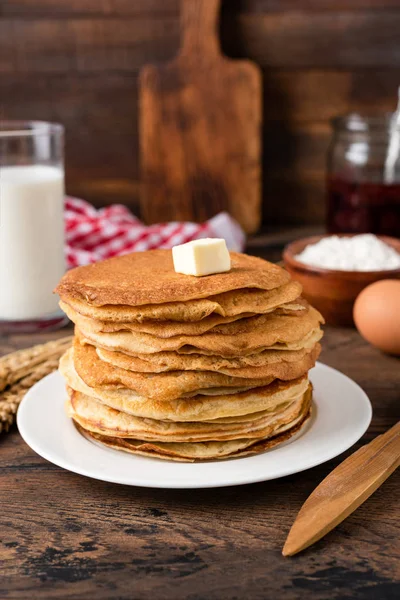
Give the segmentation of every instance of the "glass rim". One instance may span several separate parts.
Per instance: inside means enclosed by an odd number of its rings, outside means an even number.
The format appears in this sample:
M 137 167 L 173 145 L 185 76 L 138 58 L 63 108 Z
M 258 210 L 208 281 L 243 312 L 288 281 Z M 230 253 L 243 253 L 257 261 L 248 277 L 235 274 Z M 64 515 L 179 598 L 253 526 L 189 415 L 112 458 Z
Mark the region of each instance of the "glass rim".
M 40 135 L 62 134 L 64 131 L 64 127 L 61 123 L 31 120 L 0 120 L 0 138 L 11 137 L 33 137 Z
M 366 133 L 379 130 L 387 132 L 390 129 L 396 129 L 400 128 L 400 123 L 394 122 L 394 117 L 397 113 L 396 112 L 374 113 L 349 112 L 336 116 L 330 120 L 332 127 L 336 132 L 343 133 Z

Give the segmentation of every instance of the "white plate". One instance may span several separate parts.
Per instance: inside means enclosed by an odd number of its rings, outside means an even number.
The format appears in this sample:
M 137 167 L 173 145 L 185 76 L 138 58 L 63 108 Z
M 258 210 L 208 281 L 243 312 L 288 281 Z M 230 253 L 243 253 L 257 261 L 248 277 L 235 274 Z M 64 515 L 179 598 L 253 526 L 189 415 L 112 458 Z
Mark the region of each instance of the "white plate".
M 340 454 L 353 445 L 367 431 L 372 415 L 371 403 L 363 390 L 349 378 L 330 367 L 319 363 L 310 372 L 310 378 L 314 386 L 314 396 L 313 417 L 300 433 L 287 442 L 259 455 L 217 462 L 195 463 L 178 463 L 138 456 L 103 447 L 84 438 L 76 429 L 64 412 L 65 392 L 63 379 L 58 372 L 48 375 L 29 390 L 20 406 L 17 417 L 18 428 L 25 442 L 42 457 L 59 466 L 76 473 L 97 479 L 121 484 L 159 488 L 204 488 L 245 484 L 278 478 L 302 471 L 322 463 Z

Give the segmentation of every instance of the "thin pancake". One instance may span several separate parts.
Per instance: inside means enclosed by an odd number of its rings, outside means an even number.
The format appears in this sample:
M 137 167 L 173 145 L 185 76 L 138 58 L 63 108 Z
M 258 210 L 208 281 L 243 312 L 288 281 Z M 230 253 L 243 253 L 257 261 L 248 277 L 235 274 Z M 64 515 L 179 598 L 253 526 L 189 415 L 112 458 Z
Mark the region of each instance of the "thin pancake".
M 83 316 L 78 312 L 74 310 L 72 306 L 60 301 L 59 305 L 73 323 L 86 323 L 88 328 L 92 331 L 102 333 L 123 331 L 145 333 L 161 338 L 167 338 L 179 335 L 201 335 L 206 332 L 210 331 L 220 325 L 225 325 L 243 318 L 254 316 L 254 313 L 244 313 L 240 315 L 225 317 L 218 315 L 212 315 L 198 322 L 179 322 L 175 321 L 153 322 L 118 322 L 112 323 L 107 321 L 105 322 Z M 284 305 L 270 312 L 281 315 L 293 315 L 302 314 L 307 308 L 307 304 L 305 300 L 301 303 Z
M 283 426 L 273 437 L 260 440 L 246 439 L 223 442 L 177 443 L 149 442 L 105 436 L 87 431 L 76 423 L 77 429 L 87 438 L 113 449 L 152 458 L 182 462 L 196 462 L 240 458 L 260 453 L 270 449 L 288 440 L 300 431 L 311 415 L 311 407 L 308 412 L 299 416 L 296 423 Z
M 83 381 L 90 387 L 101 387 L 109 389 L 115 389 L 126 388 L 133 391 L 139 396 L 157 399 L 161 401 L 166 401 L 185 396 L 200 394 L 210 388 L 219 388 L 214 392 L 218 394 L 227 393 L 223 388 L 246 389 L 267 385 L 277 378 L 275 373 L 282 375 L 287 375 L 284 363 L 276 364 L 276 373 L 272 368 L 266 377 L 252 378 L 239 378 L 213 372 L 201 371 L 173 371 L 157 374 L 146 374 L 130 371 L 116 367 L 102 361 L 98 356 L 94 347 L 89 345 L 82 346 L 75 338 L 73 350 L 73 360 L 76 371 Z M 298 368 L 297 378 L 304 375 L 308 370 L 308 363 Z M 294 379 L 290 376 L 279 379 Z
M 289 281 L 281 286 L 272 290 L 244 289 L 232 291 L 202 299 L 194 299 L 183 302 L 168 302 L 161 304 L 152 304 L 136 306 L 117 305 L 93 306 L 85 301 L 79 300 L 63 293 L 63 302 L 69 305 L 72 309 L 82 315 L 99 321 L 111 323 L 168 321 L 189 322 L 199 321 L 213 314 L 225 317 L 231 317 L 247 313 L 256 314 L 262 314 L 267 313 L 281 306 L 290 307 L 294 310 L 304 310 L 303 301 L 299 299 L 302 289 L 300 283 L 293 281 Z
M 299 316 L 265 315 L 244 319 L 224 325 L 217 326 L 211 331 L 199 336 L 175 336 L 171 338 L 164 339 L 138 332 L 125 332 L 101 333 L 93 331 L 88 319 L 79 318 L 76 322 L 83 338 L 96 346 L 110 350 L 120 351 L 130 355 L 168 351 L 189 351 L 199 353 L 208 353 L 225 357 L 236 357 L 251 354 L 258 350 L 272 348 L 279 344 L 290 347 L 288 344 L 301 342 L 307 335 L 319 328 L 319 324 L 323 322 L 322 316 L 314 308 L 310 307 L 304 314 Z
M 74 390 L 95 398 L 108 406 L 135 416 L 160 420 L 183 421 L 205 421 L 249 414 L 271 409 L 284 402 L 288 402 L 305 391 L 308 385 L 308 380 L 306 376 L 289 382 L 275 381 L 269 385 L 245 392 L 212 396 L 199 395 L 189 398 L 183 398 L 162 402 L 156 399 L 140 398 L 127 389 L 108 390 L 103 388 L 94 388 L 87 386 L 75 371 L 71 357 L 71 352 L 66 352 L 60 360 L 60 371 L 69 386 Z
M 133 306 L 174 302 L 184 302 L 188 300 L 203 298 L 238 289 L 251 288 L 270 290 L 281 286 L 288 282 L 291 276 L 282 268 L 259 258 L 238 253 L 231 253 L 231 268 L 229 272 L 200 277 L 177 274 L 174 269 L 171 250 L 152 250 L 145 252 L 137 252 L 70 270 L 64 275 L 55 291 L 63 298 L 71 298 L 84 301 L 94 306 L 115 305 L 126 305 Z
M 268 350 L 259 353 L 231 359 L 222 357 L 196 354 L 185 355 L 174 352 L 164 352 L 153 354 L 141 355 L 136 357 L 117 352 L 97 348 L 96 352 L 102 361 L 129 371 L 145 373 L 161 373 L 171 371 L 193 370 L 208 371 L 226 374 L 235 377 L 254 378 L 267 376 L 271 374 L 271 368 L 275 369 L 280 362 L 285 364 L 285 376 L 276 375 L 276 378 L 287 380 L 296 378 L 297 369 L 309 369 L 313 367 L 321 351 L 321 345 L 316 343 L 312 348 L 294 351 L 286 350 Z
M 251 421 L 255 421 L 270 415 L 274 412 L 282 409 L 288 406 L 296 399 L 294 397 L 284 401 L 283 401 L 272 406 L 265 410 L 252 413 L 245 415 L 241 415 L 229 417 L 223 417 L 214 419 L 210 419 L 206 421 L 198 421 L 204 423 L 218 424 L 247 423 Z M 70 398 L 76 393 L 82 393 L 80 392 L 76 392 L 71 388 L 67 385 L 66 387 L 67 393 Z M 165 422 L 171 423 L 171 420 L 166 420 Z
M 244 354 L 240 357 L 244 357 L 271 350 L 290 351 L 307 349 L 305 350 L 311 350 L 314 346 L 323 336 L 323 331 L 318 327 L 309 332 L 308 334 L 299 340 L 296 340 L 292 342 L 278 342 L 270 346 L 262 346 L 258 347 L 253 351 Z M 177 351 L 178 354 L 191 355 L 191 354 L 200 353 L 209 356 L 216 356 L 212 351 L 203 349 L 199 350 L 192 346 L 184 346 Z M 236 356 L 224 356 L 221 358 L 240 358 Z M 83 340 L 85 344 L 88 341 Z
M 314 365 L 317 357 L 317 351 L 306 354 L 303 360 L 292 363 L 281 362 L 264 366 L 265 376 L 260 368 L 254 369 L 256 377 L 250 378 L 235 377 L 214 372 L 204 371 L 172 371 L 156 374 L 140 373 L 116 367 L 102 361 L 98 356 L 94 347 L 89 345 L 82 346 L 75 338 L 73 352 L 73 360 L 76 371 L 83 381 L 90 387 L 103 387 L 109 389 L 115 389 L 126 388 L 135 392 L 139 396 L 157 399 L 163 401 L 200 394 L 219 395 L 267 385 L 275 379 L 287 381 L 301 377 Z M 224 388 L 233 388 L 231 391 Z
M 176 422 L 139 418 L 109 407 L 93 398 L 78 392 L 71 392 L 67 406 L 67 411 L 72 418 L 87 430 L 109 436 L 138 439 L 146 441 L 185 442 L 220 441 L 248 438 L 263 438 L 272 436 L 284 425 L 292 424 L 304 411 L 304 406 L 308 405 L 311 394 L 311 386 L 308 390 L 288 404 L 279 405 L 275 410 L 253 421 L 223 423 L 219 422 Z

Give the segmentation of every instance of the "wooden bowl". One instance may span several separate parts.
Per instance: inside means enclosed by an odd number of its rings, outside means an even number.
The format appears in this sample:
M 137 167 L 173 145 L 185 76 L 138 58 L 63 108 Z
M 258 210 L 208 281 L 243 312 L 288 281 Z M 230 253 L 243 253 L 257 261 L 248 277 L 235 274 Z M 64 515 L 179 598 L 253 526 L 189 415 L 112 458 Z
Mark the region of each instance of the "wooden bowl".
M 299 239 L 286 246 L 283 253 L 284 266 L 294 279 L 300 282 L 303 287 L 303 295 L 313 306 L 319 310 L 328 324 L 349 326 L 353 325 L 353 305 L 359 293 L 368 285 L 378 280 L 400 278 L 400 269 L 367 272 L 332 270 L 308 265 L 300 262 L 294 258 L 308 245 L 315 243 L 328 235 L 320 235 Z M 400 239 L 383 236 L 377 236 L 383 241 L 400 252 Z M 346 234 L 340 237 L 352 237 Z

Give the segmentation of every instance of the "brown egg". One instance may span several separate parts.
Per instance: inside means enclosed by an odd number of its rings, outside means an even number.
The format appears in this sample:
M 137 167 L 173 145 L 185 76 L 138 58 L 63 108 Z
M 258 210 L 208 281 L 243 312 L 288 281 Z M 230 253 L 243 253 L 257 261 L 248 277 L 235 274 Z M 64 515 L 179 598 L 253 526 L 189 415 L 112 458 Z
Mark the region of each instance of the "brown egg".
M 358 296 L 355 302 L 353 312 L 355 324 L 360 334 L 369 342 L 376 347 L 384 352 L 396 355 L 400 355 L 400 280 L 380 280 L 366 287 Z

